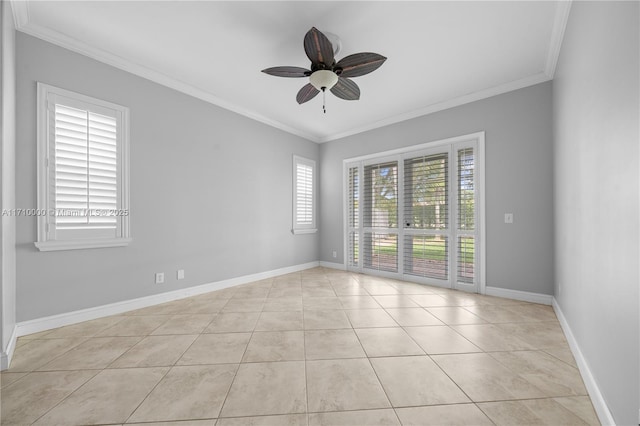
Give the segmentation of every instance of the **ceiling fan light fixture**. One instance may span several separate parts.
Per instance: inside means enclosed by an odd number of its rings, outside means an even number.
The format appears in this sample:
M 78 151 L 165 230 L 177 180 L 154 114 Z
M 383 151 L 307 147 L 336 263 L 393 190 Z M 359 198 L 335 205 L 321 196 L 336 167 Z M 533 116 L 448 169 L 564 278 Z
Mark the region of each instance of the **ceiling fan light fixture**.
M 333 71 L 325 70 L 319 70 L 312 73 L 309 79 L 312 86 L 318 90 L 322 90 L 331 89 L 338 81 L 338 76 Z
M 311 63 L 310 69 L 293 66 L 285 66 L 271 67 L 261 71 L 267 74 L 280 77 L 301 78 L 309 77 L 309 83 L 305 84 L 297 93 L 296 100 L 298 104 L 303 104 L 312 99 L 322 91 L 324 97 L 328 88 L 335 97 L 350 101 L 360 99 L 360 90 L 358 85 L 350 79 L 368 74 L 377 69 L 388 59 L 380 54 L 369 52 L 362 52 L 349 55 L 336 62 L 335 53 L 340 50 L 340 39 L 332 40 L 313 26 L 306 34 L 303 41 L 304 50 Z

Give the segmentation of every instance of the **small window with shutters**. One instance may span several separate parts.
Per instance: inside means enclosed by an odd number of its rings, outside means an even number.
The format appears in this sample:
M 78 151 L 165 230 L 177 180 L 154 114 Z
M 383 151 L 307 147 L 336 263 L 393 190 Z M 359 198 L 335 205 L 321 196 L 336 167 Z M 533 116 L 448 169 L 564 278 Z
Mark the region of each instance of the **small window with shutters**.
M 128 108 L 59 88 L 38 83 L 38 209 L 38 240 L 35 245 L 42 251 L 79 249 L 124 246 L 130 242 L 128 184 Z
M 292 231 L 294 234 L 313 233 L 317 232 L 316 223 L 315 201 L 316 193 L 315 161 L 294 155 L 293 160 L 293 224 Z

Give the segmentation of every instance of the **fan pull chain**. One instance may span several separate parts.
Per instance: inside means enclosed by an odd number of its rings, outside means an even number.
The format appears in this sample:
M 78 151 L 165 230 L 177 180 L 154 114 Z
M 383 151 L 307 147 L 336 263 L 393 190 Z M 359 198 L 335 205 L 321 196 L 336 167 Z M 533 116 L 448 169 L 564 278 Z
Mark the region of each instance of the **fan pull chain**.
M 326 115 L 326 87 L 322 87 L 323 97 L 323 111 Z

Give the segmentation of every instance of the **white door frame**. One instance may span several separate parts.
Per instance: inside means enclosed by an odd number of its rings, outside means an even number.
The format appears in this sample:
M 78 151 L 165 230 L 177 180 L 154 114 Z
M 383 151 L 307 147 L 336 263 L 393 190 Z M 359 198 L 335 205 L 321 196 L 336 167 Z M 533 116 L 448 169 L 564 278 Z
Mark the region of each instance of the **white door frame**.
M 451 152 L 454 145 L 472 141 L 477 147 L 475 169 L 474 168 L 477 195 L 476 200 L 476 216 L 478 231 L 478 237 L 476 253 L 475 278 L 474 291 L 484 295 L 486 291 L 486 247 L 485 180 L 485 132 L 478 132 L 470 134 L 434 141 L 408 147 L 354 157 L 343 160 L 343 212 L 347 213 L 349 200 L 348 188 L 349 186 L 348 165 L 357 162 L 372 164 L 398 158 L 398 199 L 399 199 L 404 183 L 401 173 L 404 166 L 404 159 L 409 158 L 414 154 L 419 155 L 421 151 L 429 151 L 449 144 Z M 398 256 L 398 273 L 386 273 L 382 271 L 365 270 L 369 274 L 413 281 L 431 285 L 444 285 L 436 282 L 427 282 L 419 278 L 400 274 L 402 270 L 403 250 L 398 249 Z M 355 270 L 349 266 L 348 245 L 349 226 L 348 215 L 344 213 L 343 234 L 343 266 L 345 270 Z M 445 287 L 465 289 L 465 285 L 457 282 L 457 270 L 451 270 L 449 275 L 450 281 Z M 404 219 L 403 205 L 398 200 L 398 211 L 398 239 L 404 235 L 402 223 Z M 450 173 L 457 172 L 457 160 L 454 151 L 450 158 Z M 450 179 L 450 196 L 458 197 L 454 179 Z M 358 272 L 365 272 L 362 263 L 362 247 L 360 244 L 359 267 L 354 269 Z M 359 169 L 359 183 L 362 188 L 362 165 Z M 455 218 L 450 218 L 450 226 L 455 227 Z M 458 242 L 451 240 L 450 245 Z M 453 235 L 458 235 L 454 228 Z M 398 248 L 402 245 L 398 240 Z M 362 215 L 362 206 L 359 213 Z M 450 262 L 450 266 L 456 262 Z

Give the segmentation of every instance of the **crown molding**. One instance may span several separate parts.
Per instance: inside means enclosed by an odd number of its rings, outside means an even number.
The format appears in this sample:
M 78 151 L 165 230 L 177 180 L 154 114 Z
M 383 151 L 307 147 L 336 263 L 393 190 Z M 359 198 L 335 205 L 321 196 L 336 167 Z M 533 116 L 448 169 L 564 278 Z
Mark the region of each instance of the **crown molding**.
M 248 109 L 180 80 L 87 44 L 80 40 L 35 24 L 29 20 L 29 0 L 9 0 L 11 4 L 16 30 L 30 35 L 149 80 L 275 128 L 315 143 L 322 143 L 332 141 L 444 110 L 537 84 L 553 79 L 568 18 L 572 0 L 562 0 L 557 3 L 551 39 L 544 71 L 518 80 L 454 98 L 341 132 L 323 136 L 301 130 Z
M 213 94 L 172 77 L 89 45 L 79 40 L 41 26 L 28 21 L 28 14 L 27 1 L 13 1 L 12 4 L 19 4 L 17 15 L 20 19 L 16 29 L 27 34 L 104 63 L 120 69 L 191 96 L 283 131 L 300 137 L 318 144 L 319 140 L 317 136 L 269 118 L 224 99 L 220 98 Z
M 492 87 L 481 91 L 475 92 L 434 104 L 385 119 L 377 121 L 367 125 L 354 128 L 344 132 L 334 134 L 320 139 L 319 143 L 323 143 L 339 139 L 394 124 L 441 111 L 473 102 L 545 82 L 552 79 L 546 73 L 542 72 L 541 73 L 504 84 Z
M 28 24 L 29 20 L 29 7 L 27 1 L 9 0 L 9 3 L 11 7 L 13 18 L 14 26 L 16 30 L 19 30 Z
M 565 31 L 567 24 L 572 3 L 572 0 L 562 0 L 557 3 L 556 8 L 556 12 L 548 52 L 545 70 L 550 79 L 553 79 L 560 53 Z

